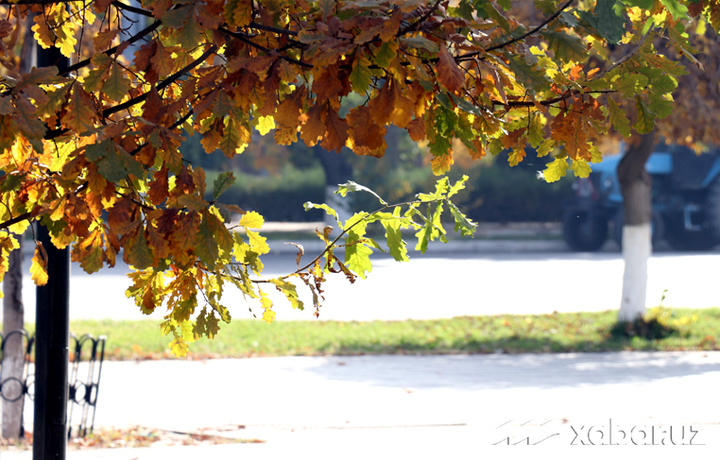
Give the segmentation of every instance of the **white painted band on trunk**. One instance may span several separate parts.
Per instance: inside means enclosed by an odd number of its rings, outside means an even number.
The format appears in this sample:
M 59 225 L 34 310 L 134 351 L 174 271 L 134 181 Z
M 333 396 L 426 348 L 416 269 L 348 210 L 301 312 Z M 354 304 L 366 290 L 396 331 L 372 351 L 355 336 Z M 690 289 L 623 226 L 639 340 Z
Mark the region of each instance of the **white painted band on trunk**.
M 618 321 L 633 321 L 643 316 L 646 310 L 646 295 L 648 275 L 647 264 L 652 251 L 651 236 L 651 224 L 647 224 L 628 226 L 623 227 L 623 240 L 622 250 L 625 267 L 624 269 L 622 295 L 620 310 L 618 316 Z

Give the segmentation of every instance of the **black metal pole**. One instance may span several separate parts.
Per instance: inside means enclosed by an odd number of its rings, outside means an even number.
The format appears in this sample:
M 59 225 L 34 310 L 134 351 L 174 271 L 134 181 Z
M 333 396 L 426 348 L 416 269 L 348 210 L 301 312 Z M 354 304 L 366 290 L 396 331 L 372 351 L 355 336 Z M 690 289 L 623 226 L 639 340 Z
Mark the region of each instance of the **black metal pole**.
M 57 249 L 51 242 L 48 230 L 43 226 L 38 227 L 38 238 L 47 252 L 49 280 L 47 284 L 37 288 L 36 303 L 35 382 L 34 409 L 33 460 L 64 460 L 66 456 L 67 432 L 69 318 L 69 292 L 70 262 L 68 249 Z M 67 66 L 67 59 L 62 56 L 56 48 L 42 49 L 38 45 L 37 52 L 37 66 L 42 67 L 56 65 L 61 69 Z

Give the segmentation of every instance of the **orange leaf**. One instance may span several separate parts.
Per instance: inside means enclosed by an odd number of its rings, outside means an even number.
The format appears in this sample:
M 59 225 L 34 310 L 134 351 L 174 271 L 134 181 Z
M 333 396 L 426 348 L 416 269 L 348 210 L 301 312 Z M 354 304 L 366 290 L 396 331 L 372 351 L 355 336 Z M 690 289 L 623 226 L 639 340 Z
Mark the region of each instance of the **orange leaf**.
M 439 59 L 436 67 L 438 82 L 451 92 L 456 92 L 463 88 L 465 83 L 463 73 L 452 56 L 444 45 L 440 45 L 438 56 Z

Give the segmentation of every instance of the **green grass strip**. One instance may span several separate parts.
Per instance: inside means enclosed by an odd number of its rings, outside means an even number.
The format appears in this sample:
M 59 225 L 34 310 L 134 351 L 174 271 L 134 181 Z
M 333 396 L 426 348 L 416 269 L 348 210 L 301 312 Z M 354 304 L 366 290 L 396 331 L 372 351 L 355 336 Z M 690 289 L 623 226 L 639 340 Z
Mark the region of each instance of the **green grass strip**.
M 508 315 L 463 317 L 439 320 L 379 321 L 365 322 L 309 321 L 278 321 L 270 325 L 258 320 L 236 320 L 222 328 L 215 339 L 198 341 L 191 344 L 189 357 L 194 359 L 266 356 L 300 356 L 385 354 L 526 353 L 591 352 L 629 350 L 720 350 L 720 308 L 696 310 L 660 308 L 651 310 L 648 316 L 672 331 L 664 338 L 650 339 L 613 334 L 616 317 L 616 311 L 538 315 Z M 133 321 L 85 320 L 71 322 L 71 329 L 75 335 L 89 334 L 107 336 L 106 358 L 116 360 L 172 358 L 168 346 L 170 338 L 161 336 L 157 322 L 151 320 Z

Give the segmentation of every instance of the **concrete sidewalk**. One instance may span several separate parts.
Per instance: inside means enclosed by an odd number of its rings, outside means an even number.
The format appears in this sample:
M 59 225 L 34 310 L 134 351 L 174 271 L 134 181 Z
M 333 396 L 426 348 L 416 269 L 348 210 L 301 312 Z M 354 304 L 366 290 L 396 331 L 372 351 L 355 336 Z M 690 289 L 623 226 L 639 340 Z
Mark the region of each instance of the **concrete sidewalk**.
M 155 446 L 147 448 L 68 451 L 67 459 L 196 459 L 201 457 L 269 459 L 296 458 L 481 458 L 488 453 L 500 458 L 520 458 L 546 448 L 566 459 L 563 453 L 593 457 L 632 449 L 641 454 L 672 448 L 700 459 L 720 448 L 720 400 L 716 394 L 720 383 L 720 352 L 627 352 L 615 353 L 520 355 L 388 356 L 255 358 L 238 360 L 114 362 L 104 364 L 95 428 L 139 426 L 172 431 L 214 433 L 231 438 L 263 442 L 194 446 Z M 31 459 L 31 452 L 2 452 L 2 459 Z

